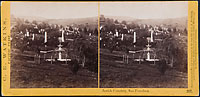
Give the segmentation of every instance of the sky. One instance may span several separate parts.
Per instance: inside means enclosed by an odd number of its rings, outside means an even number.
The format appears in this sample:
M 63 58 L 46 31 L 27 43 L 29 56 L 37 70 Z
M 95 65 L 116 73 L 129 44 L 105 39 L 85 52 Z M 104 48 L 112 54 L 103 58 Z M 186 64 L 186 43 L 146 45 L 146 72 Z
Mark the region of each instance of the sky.
M 188 3 L 186 2 L 181 1 L 165 2 L 161 2 L 157 1 L 159 2 L 100 2 L 100 14 L 102 14 L 106 16 L 126 16 L 138 19 L 160 19 L 173 18 L 184 17 L 188 15 Z M 49 19 L 58 19 L 77 18 L 81 18 L 98 16 L 98 3 L 94 2 L 11 2 L 11 13 L 15 16 L 28 16 L 41 17 Z
M 17 16 L 29 16 L 40 17 L 50 19 L 59 19 L 76 18 L 82 18 L 98 16 L 98 3 L 92 2 L 56 2 L 11 2 L 11 6 L 10 11 L 12 15 Z
M 102 14 L 106 16 L 126 16 L 139 19 L 159 19 L 176 18 L 188 16 L 188 4 L 187 2 L 183 2 L 177 1 L 178 2 L 172 1 L 174 2 L 127 2 L 101 2 L 100 5 L 100 14 Z

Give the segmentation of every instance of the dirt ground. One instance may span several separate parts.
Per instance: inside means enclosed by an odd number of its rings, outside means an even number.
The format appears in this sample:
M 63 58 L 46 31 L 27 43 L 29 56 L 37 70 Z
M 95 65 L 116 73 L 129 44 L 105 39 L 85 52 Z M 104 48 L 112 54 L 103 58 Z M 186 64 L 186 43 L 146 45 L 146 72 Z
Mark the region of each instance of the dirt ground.
M 116 59 L 101 56 L 100 63 L 100 87 L 103 88 L 187 88 L 188 82 L 188 80 L 187 73 L 180 72 L 174 69 L 171 69 L 167 70 L 165 75 L 162 75 L 158 70 L 158 69 L 146 64 L 142 64 L 134 63 L 130 61 L 129 64 L 125 64 L 117 62 L 116 63 Z M 52 64 L 48 63 L 42 64 L 36 64 L 32 62 L 30 62 L 26 60 L 21 60 L 17 58 L 11 57 L 11 88 L 97 88 L 98 84 L 97 73 L 91 72 L 84 68 L 81 68 L 76 75 L 73 74 L 68 67 L 59 65 L 60 64 Z M 119 59 L 121 58 L 116 58 Z
M 97 88 L 98 84 L 97 75 L 97 73 L 91 72 L 84 68 L 80 68 L 77 74 L 76 75 L 71 72 L 69 68 L 65 66 L 61 66 L 60 64 L 52 64 L 48 63 L 40 64 L 35 64 L 34 62 L 30 62 L 26 60 L 21 60 L 17 58 L 12 57 L 11 60 L 11 88 Z
M 180 72 L 172 68 L 167 70 L 165 74 L 163 76 L 156 67 L 148 64 L 140 64 L 131 62 L 131 59 L 128 64 L 121 63 L 116 61 L 116 58 L 111 58 L 101 55 L 100 66 L 100 87 L 103 88 L 187 88 L 188 84 L 188 80 L 187 73 Z M 108 52 L 105 53 L 108 54 Z M 121 59 L 119 58 L 118 58 L 119 60 Z

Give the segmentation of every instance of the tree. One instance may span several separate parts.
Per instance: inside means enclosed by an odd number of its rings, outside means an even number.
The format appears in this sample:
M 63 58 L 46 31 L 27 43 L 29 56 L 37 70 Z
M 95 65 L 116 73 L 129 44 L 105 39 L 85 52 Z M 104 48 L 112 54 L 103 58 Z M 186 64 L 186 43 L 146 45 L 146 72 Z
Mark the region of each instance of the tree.
M 27 20 L 25 20 L 25 23 L 31 23 Z
M 118 20 L 115 20 L 114 22 L 115 24 L 119 24 Z
M 102 25 L 103 23 L 103 26 L 105 22 L 105 18 L 104 15 L 101 15 L 100 18 L 100 25 Z
M 73 29 L 70 25 L 69 30 L 72 31 L 73 31 Z
M 86 27 L 84 27 L 84 33 L 88 34 L 87 33 L 88 31 Z
M 33 20 L 32 23 L 33 24 L 37 25 L 38 24 L 36 20 Z
M 125 25 L 127 24 L 126 21 L 124 21 L 123 19 L 122 24 L 126 24 Z
M 77 30 L 80 32 L 82 32 L 82 29 L 80 28 Z
M 95 29 L 94 31 L 94 35 L 98 36 L 96 35 L 98 35 L 98 31 L 96 27 Z
M 188 32 L 186 28 L 185 28 L 183 32 L 186 36 L 187 35 L 187 31 Z

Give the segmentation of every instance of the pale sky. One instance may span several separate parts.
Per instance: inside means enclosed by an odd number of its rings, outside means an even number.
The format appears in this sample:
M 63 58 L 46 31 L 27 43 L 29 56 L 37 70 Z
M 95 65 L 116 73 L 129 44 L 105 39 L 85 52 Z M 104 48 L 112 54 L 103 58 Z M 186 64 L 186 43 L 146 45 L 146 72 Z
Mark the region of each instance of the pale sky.
M 92 2 L 11 2 L 11 14 L 15 15 L 16 16 L 34 16 L 41 17 L 49 19 L 59 19 L 76 18 L 82 18 L 98 16 L 98 3 Z
M 101 2 L 100 5 L 100 14 L 102 14 L 106 16 L 126 16 L 135 18 L 140 19 L 161 19 L 172 18 L 183 17 L 188 16 L 188 2 L 178 1 L 177 2 L 173 1 L 174 2 Z

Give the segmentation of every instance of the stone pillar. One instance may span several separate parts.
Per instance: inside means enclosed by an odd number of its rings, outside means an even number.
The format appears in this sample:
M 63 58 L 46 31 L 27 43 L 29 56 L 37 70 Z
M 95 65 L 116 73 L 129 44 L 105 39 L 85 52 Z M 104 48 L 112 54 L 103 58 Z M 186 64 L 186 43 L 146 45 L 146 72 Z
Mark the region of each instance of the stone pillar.
M 33 33 L 32 40 L 34 40 L 34 35 Z
M 45 38 L 44 43 L 48 42 L 47 41 L 47 32 L 45 30 Z
M 118 38 L 118 32 L 116 30 L 116 35 Z
M 147 60 L 151 59 L 150 58 L 150 52 L 147 52 Z
M 151 42 L 153 42 L 153 30 L 151 30 Z
M 123 42 L 123 35 L 124 37 L 123 33 L 121 39 Z
M 64 30 L 62 30 L 62 42 L 64 42 Z
M 134 38 L 133 43 L 136 43 L 136 32 L 134 32 Z
M 29 32 L 27 30 L 27 36 L 29 36 Z
M 59 60 L 62 59 L 62 54 L 60 50 L 58 56 L 59 54 L 59 59 L 58 57 Z

